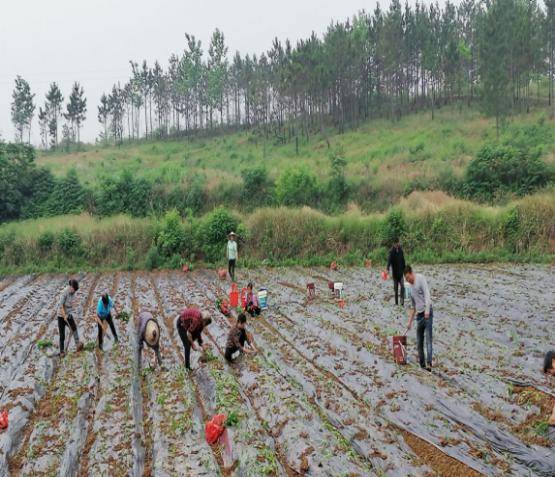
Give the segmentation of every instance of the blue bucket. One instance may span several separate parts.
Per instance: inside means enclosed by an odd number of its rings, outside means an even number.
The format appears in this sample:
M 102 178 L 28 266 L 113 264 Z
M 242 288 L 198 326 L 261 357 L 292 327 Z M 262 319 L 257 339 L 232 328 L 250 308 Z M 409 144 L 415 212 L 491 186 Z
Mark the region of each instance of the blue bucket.
M 267 299 L 267 289 L 265 288 L 260 288 L 258 294 L 258 299 L 261 310 L 265 310 L 268 308 Z

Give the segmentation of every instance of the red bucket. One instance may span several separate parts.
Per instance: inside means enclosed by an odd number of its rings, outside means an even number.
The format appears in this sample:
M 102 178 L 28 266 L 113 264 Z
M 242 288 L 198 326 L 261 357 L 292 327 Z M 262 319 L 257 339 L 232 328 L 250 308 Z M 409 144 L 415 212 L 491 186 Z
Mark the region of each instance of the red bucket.
M 389 277 L 387 271 L 382 271 L 381 276 L 382 280 L 387 281 Z
M 235 308 L 238 306 L 239 302 L 239 292 L 236 284 L 234 283 L 233 282 L 232 287 L 230 293 L 230 303 L 231 307 Z
M 402 335 L 398 336 L 392 336 L 393 351 L 394 359 L 397 364 L 402 364 L 402 365 L 406 364 L 407 353 L 406 350 L 407 343 L 407 339 L 406 335 Z

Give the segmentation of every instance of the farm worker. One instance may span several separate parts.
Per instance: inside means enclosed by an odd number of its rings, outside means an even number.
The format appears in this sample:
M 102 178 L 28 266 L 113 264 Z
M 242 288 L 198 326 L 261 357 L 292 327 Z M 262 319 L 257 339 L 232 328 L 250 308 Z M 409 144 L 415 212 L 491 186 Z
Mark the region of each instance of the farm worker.
M 545 356 L 544 361 L 543 372 L 555 376 L 555 351 L 548 351 Z M 555 426 L 555 402 L 554 404 L 553 411 L 547 423 L 551 426 Z
M 228 266 L 228 271 L 232 281 L 235 281 L 235 269 L 237 258 L 238 258 L 237 241 L 236 242 L 237 235 L 233 231 L 229 233 L 227 246 Z
M 176 322 L 176 327 L 184 347 L 185 368 L 190 371 L 190 353 L 191 349 L 196 350 L 198 349 L 195 344 L 195 340 L 201 346 L 203 350 L 208 350 L 208 343 L 203 343 L 202 332 L 212 321 L 210 317 L 204 318 L 201 312 L 198 308 L 185 308 L 180 314 Z
M 417 344 L 420 367 L 431 371 L 432 365 L 432 340 L 433 310 L 430 292 L 426 279 L 422 274 L 414 273 L 410 265 L 407 265 L 404 270 L 404 275 L 407 281 L 411 286 L 411 299 L 413 308 L 410 313 L 407 331 L 411 329 L 415 314 L 417 323 Z M 424 355 L 424 336 L 426 339 L 426 347 L 427 351 L 426 362 Z
M 236 325 L 233 326 L 229 332 L 226 344 L 225 353 L 225 359 L 231 362 L 233 359 L 233 355 L 238 351 L 241 353 L 250 354 L 258 351 L 254 343 L 251 335 L 246 331 L 246 323 L 247 319 L 245 313 L 240 313 L 238 316 Z M 247 343 L 251 349 L 245 347 L 245 343 Z
M 246 302 L 246 311 L 252 316 L 257 316 L 260 314 L 261 310 L 259 305 L 257 293 L 253 292 L 253 286 L 252 282 L 247 285 Z
M 395 303 L 398 306 L 398 296 L 399 288 L 400 286 L 401 300 L 401 306 L 403 306 L 405 293 L 403 275 L 405 267 L 405 260 L 403 251 L 399 239 L 396 239 L 392 248 L 390 249 L 387 266 L 387 271 L 391 270 L 394 285 Z
M 548 351 L 545 356 L 543 369 L 544 373 L 549 374 L 555 376 L 555 351 Z
M 118 342 L 118 338 L 111 312 L 113 308 L 117 313 L 117 310 L 112 299 L 108 293 L 104 293 L 98 301 L 97 310 L 95 317 L 95 321 L 97 322 L 98 330 L 98 346 L 101 351 L 103 348 L 103 332 L 106 332 L 108 324 L 110 327 L 111 331 L 116 343 Z
M 142 359 L 143 343 L 146 343 L 148 347 L 154 350 L 158 365 L 162 367 L 162 361 L 160 353 L 160 328 L 158 323 L 150 312 L 145 311 L 141 311 L 138 316 L 137 327 L 137 359 L 139 372 L 141 370 L 142 364 Z
M 65 356 L 65 350 L 64 346 L 65 342 L 65 330 L 68 325 L 72 332 L 76 346 L 77 351 L 81 351 L 84 347 L 82 342 L 79 340 L 79 336 L 77 326 L 75 322 L 76 305 L 75 300 L 76 293 L 79 289 L 79 285 L 78 281 L 74 279 L 70 279 L 67 287 L 64 291 L 58 305 L 57 316 L 60 342 L 59 340 L 60 356 Z

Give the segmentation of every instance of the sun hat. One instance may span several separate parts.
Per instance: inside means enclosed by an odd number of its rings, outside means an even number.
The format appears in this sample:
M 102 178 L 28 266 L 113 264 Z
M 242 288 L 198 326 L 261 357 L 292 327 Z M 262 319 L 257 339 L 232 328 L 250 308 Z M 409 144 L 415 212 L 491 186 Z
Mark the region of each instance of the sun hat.
M 147 322 L 144 334 L 144 338 L 147 344 L 152 347 L 157 345 L 159 341 L 160 332 L 158 323 L 152 319 Z
M 227 235 L 230 236 L 237 236 L 237 234 L 233 231 L 232 231 Z

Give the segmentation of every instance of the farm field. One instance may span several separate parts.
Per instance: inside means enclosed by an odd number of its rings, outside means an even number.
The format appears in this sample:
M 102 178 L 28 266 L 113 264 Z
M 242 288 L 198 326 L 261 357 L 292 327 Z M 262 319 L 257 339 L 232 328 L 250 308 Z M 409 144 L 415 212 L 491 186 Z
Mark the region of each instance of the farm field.
M 535 265 L 418 266 L 428 279 L 434 303 L 434 372 L 421 371 L 416 362 L 415 328 L 408 335 L 408 365 L 395 365 L 391 349 L 391 336 L 405 331 L 407 310 L 394 306 L 391 282 L 382 282 L 377 269 L 347 268 L 333 271 L 323 268 L 238 269 L 240 288 L 250 281 L 269 290 L 269 309 L 247 323 L 261 352 L 228 365 L 223 358 L 226 337 L 232 321 L 216 310 L 215 301 L 229 292 L 229 282 L 219 280 L 214 270 L 201 270 L 186 274 L 177 271 L 98 273 L 81 274 L 78 299 L 86 318 L 78 323 L 82 341 L 96 343 L 97 329 L 92 317 L 99 295 L 107 290 L 133 318 L 142 309 L 154 313 L 161 327 L 164 370 L 150 368 L 151 352 L 147 350 L 142 373 L 134 366 L 136 346 L 133 322 L 116 321 L 120 345 L 105 337 L 103 353 L 96 349 L 75 353 L 73 340 L 64 359 L 56 357 L 58 338 L 55 305 L 69 276 L 62 273 L 1 278 L 0 282 L 0 410 L 9 410 L 9 429 L 0 432 L 0 476 L 213 476 L 480 476 L 555 476 L 555 432 L 546 425 L 555 397 L 555 381 L 541 372 L 543 353 L 554 346 L 555 314 L 554 267 Z M 193 351 L 191 375 L 183 368 L 183 348 L 174 327 L 179 311 L 189 304 L 208 310 L 213 319 L 207 335 L 213 351 L 202 363 Z M 237 414 L 237 423 L 230 428 L 236 462 L 231 468 L 225 467 L 222 451 L 205 443 L 204 423 L 218 412 Z M 345 283 L 345 306 L 341 308 L 328 291 L 328 280 Z M 316 297 L 309 301 L 305 290 L 308 282 L 316 283 Z M 52 347 L 37 347 L 49 339 Z

